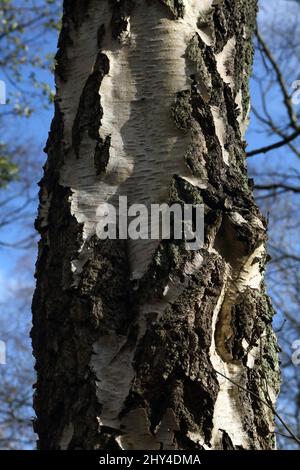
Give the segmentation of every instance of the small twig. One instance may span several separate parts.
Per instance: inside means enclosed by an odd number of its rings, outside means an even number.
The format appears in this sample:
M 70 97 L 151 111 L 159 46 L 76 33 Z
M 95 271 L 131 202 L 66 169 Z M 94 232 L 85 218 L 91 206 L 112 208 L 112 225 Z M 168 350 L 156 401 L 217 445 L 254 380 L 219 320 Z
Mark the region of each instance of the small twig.
M 284 78 L 282 73 L 278 65 L 278 64 L 269 48 L 261 35 L 257 29 L 256 33 L 257 39 L 263 50 L 263 51 L 271 64 L 275 72 L 281 91 L 283 95 L 285 105 L 292 125 L 295 129 L 299 131 L 299 128 L 296 115 L 295 115 L 292 104 Z
M 275 184 L 256 185 L 255 184 L 255 188 L 256 190 L 269 191 L 275 191 L 279 189 L 288 192 L 300 193 L 300 187 L 295 186 L 287 185 L 283 183 L 273 183 Z
M 284 146 L 288 144 L 292 141 L 296 139 L 300 134 L 300 129 L 297 129 L 297 130 L 288 136 L 287 136 L 281 140 L 267 146 L 246 153 L 247 158 L 252 157 L 259 154 L 264 154 L 273 150 L 275 150 Z
M 284 427 L 287 431 L 293 440 L 295 440 L 300 446 L 300 437 L 299 439 L 285 422 L 278 414 L 275 409 L 272 403 L 273 402 L 269 403 L 254 392 L 245 388 L 228 377 L 222 373 L 214 369 L 215 372 L 239 388 L 247 393 L 248 393 L 255 397 L 262 403 L 272 410 L 272 411 L 276 417 Z

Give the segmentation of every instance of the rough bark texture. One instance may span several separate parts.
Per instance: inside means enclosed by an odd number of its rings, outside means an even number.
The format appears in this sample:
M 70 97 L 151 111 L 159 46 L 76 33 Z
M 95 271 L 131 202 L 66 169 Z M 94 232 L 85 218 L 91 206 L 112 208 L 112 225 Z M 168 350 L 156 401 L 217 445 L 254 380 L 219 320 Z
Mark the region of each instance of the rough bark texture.
M 56 70 L 57 92 L 54 118 L 46 149 L 48 156 L 40 193 L 40 211 L 37 224 L 41 237 L 37 267 L 37 286 L 33 302 L 33 324 L 32 336 L 37 372 L 35 407 L 39 449 L 270 449 L 274 447 L 274 414 L 261 400 L 274 402 L 279 386 L 277 346 L 272 327 L 273 310 L 264 287 L 266 224 L 255 203 L 246 169 L 244 136 L 249 108 L 248 82 L 253 54 L 251 41 L 256 15 L 256 0 L 111 0 L 65 1 Z M 200 251 L 188 251 L 184 242 L 173 240 L 161 242 L 99 240 L 95 234 L 97 206 L 105 201 L 114 202 L 119 195 L 127 195 L 130 203 L 171 202 L 205 204 L 205 245 Z

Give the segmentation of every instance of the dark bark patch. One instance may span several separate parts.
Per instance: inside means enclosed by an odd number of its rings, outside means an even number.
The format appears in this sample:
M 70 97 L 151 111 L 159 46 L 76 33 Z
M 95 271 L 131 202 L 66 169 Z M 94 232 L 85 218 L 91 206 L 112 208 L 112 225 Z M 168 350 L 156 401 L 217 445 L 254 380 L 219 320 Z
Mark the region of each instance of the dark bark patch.
M 181 18 L 185 17 L 184 16 L 185 9 L 183 0 L 158 0 L 164 5 L 165 5 L 172 14 L 175 19 Z
M 96 170 L 96 174 L 99 175 L 105 173 L 107 165 L 108 165 L 110 155 L 109 150 L 110 152 L 111 136 L 107 136 L 105 140 L 104 140 L 100 138 L 99 141 L 96 146 L 95 150 L 94 159 L 94 163 Z
M 73 45 L 73 40 L 71 39 L 70 26 L 70 19 L 64 13 L 62 20 L 62 26 L 58 42 L 58 48 L 57 52 L 55 56 L 55 67 L 56 75 L 62 82 L 66 82 L 68 77 L 68 55 L 67 51 L 68 47 Z
M 79 106 L 74 122 L 72 132 L 72 141 L 74 150 L 77 157 L 78 158 L 80 154 L 80 146 L 83 136 L 87 133 L 90 138 L 98 142 L 99 142 L 99 130 L 103 113 L 100 100 L 99 92 L 100 86 L 105 75 L 109 73 L 109 61 L 107 56 L 99 51 L 92 74 L 88 78 L 85 85 L 80 99 Z
M 91 0 L 65 0 L 64 3 L 64 13 L 67 17 L 71 19 L 75 27 L 75 28 L 79 28 L 81 26 L 88 14 L 91 2 Z
M 128 26 L 129 18 L 134 8 L 135 4 L 135 0 L 110 0 L 111 5 L 112 9 L 112 18 L 111 22 L 112 30 L 112 36 L 115 40 L 121 38 L 122 33 L 126 31 Z

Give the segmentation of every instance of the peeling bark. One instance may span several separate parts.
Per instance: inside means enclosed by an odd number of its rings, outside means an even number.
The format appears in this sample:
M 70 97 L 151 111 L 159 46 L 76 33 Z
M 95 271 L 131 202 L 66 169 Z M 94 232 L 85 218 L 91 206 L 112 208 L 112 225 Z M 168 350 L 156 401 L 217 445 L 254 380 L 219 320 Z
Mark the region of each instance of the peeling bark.
M 271 449 L 275 447 L 273 414 L 258 397 L 276 399 L 279 386 L 277 344 L 272 328 L 273 310 L 265 289 L 263 277 L 267 257 L 265 249 L 267 225 L 254 200 L 245 162 L 245 143 L 243 139 L 249 108 L 248 82 L 253 54 L 251 39 L 255 24 L 256 0 L 101 1 L 91 0 L 87 2 L 64 2 L 64 13 L 57 57 L 55 114 L 46 148 L 48 157 L 41 185 L 39 215 L 36 225 L 41 235 L 37 265 L 37 285 L 33 301 L 33 325 L 32 336 L 37 372 L 35 407 L 39 449 Z M 103 202 L 116 203 L 119 195 L 127 195 L 129 203 L 156 203 L 205 204 L 205 243 L 200 251 L 188 251 L 184 242 L 178 240 L 152 241 L 99 240 L 96 235 L 96 208 Z

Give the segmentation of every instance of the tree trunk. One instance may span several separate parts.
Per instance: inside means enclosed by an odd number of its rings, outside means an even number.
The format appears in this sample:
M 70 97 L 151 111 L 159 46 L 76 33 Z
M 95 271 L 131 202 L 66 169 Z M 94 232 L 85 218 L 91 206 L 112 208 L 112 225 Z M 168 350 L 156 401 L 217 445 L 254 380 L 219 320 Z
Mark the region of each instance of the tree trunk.
M 273 310 L 265 290 L 263 276 L 266 259 L 266 223 L 253 199 L 253 186 L 247 175 L 244 135 L 249 111 L 248 83 L 253 53 L 251 40 L 257 11 L 256 0 L 105 0 L 75 1 L 65 0 L 63 22 L 57 55 L 55 115 L 46 149 L 48 156 L 40 193 L 40 209 L 37 226 L 41 236 L 37 266 L 37 286 L 33 302 L 33 346 L 36 359 L 37 379 L 35 402 L 37 417 L 35 424 L 40 449 L 270 449 L 275 447 L 273 406 L 279 387 L 277 344 L 272 328 Z M 105 202 L 115 203 L 120 195 L 127 196 L 129 204 L 172 203 L 204 204 L 205 213 L 204 247 L 196 251 L 188 250 L 185 241 L 101 240 L 96 236 L 97 208 Z

